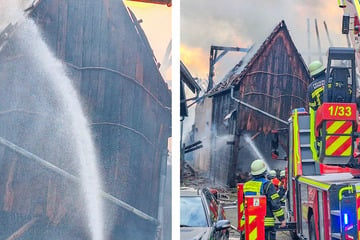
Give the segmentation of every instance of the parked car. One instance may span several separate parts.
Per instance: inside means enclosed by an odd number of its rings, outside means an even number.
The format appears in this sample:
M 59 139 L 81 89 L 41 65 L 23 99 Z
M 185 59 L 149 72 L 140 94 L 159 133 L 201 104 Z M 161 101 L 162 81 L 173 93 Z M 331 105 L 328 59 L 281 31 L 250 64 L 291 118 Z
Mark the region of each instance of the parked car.
M 226 219 L 224 210 L 222 206 L 208 188 L 195 189 L 193 188 L 181 188 L 180 193 L 180 240 L 205 240 L 209 239 L 220 240 L 229 240 L 229 235 L 230 221 Z

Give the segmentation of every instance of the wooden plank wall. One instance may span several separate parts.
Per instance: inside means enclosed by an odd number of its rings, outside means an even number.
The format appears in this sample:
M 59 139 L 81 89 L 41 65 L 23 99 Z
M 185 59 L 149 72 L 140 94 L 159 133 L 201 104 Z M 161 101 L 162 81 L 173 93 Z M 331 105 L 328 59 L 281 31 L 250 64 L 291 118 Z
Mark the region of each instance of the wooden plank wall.
M 227 143 L 234 140 L 234 134 L 235 122 L 233 117 L 225 122 L 224 120 L 225 116 L 235 109 L 237 109 L 237 104 L 232 100 L 228 94 L 220 94 L 213 98 L 213 111 L 212 115 L 213 123 L 213 139 L 212 137 L 211 159 L 210 170 L 215 179 L 217 183 L 227 184 L 228 172 L 231 166 L 231 158 L 234 145 Z M 236 116 L 237 112 L 233 115 Z
M 291 41 L 287 32 L 282 29 L 271 41 L 260 55 L 247 70 L 247 73 L 237 86 L 234 94 L 235 97 L 260 109 L 286 121 L 290 115 L 292 109 L 299 107 L 307 107 L 306 92 L 307 94 L 307 85 L 310 80 L 304 65 L 290 41 Z M 260 132 L 260 134 L 256 139 L 260 151 L 266 159 L 270 159 L 270 133 L 272 129 L 283 128 L 287 126 L 262 114 L 254 111 L 242 105 L 237 106 L 236 129 L 234 132 L 238 134 L 247 132 L 251 136 Z M 237 143 L 235 140 L 235 152 L 229 153 L 212 155 L 212 162 L 238 162 L 237 168 L 241 168 L 244 172 L 249 171 L 251 162 L 257 157 L 243 152 L 237 152 L 244 144 L 244 140 L 242 137 Z M 224 127 L 221 123 L 225 111 L 229 111 L 229 101 L 233 101 L 230 96 L 230 90 L 213 96 L 213 101 L 214 107 L 213 118 L 218 132 L 222 132 Z M 229 184 L 233 180 L 229 177 L 235 176 L 235 173 L 229 173 L 225 179 L 221 178 L 223 183 Z M 237 171 L 230 163 L 229 171 Z
M 137 29 L 127 10 L 121 1 L 95 0 L 42 0 L 31 16 L 40 28 L 46 42 L 58 58 L 62 60 L 79 93 L 85 111 L 89 117 L 100 160 L 101 170 L 104 181 L 104 190 L 157 219 L 159 201 L 161 164 L 166 161 L 167 149 L 167 140 L 171 134 L 171 93 L 159 72 L 146 39 L 138 37 L 142 29 Z M 6 211 L 12 211 L 23 214 L 32 214 L 38 204 L 42 205 L 43 211 L 54 224 L 60 223 L 66 212 L 71 215 L 70 200 L 65 195 L 74 190 L 66 187 L 68 183 L 39 167 L 30 173 L 23 174 L 27 167 L 34 168 L 29 162 L 17 160 L 20 158 L 0 146 L 0 164 L 2 168 L 0 176 L 0 193 L 8 192 L 7 198 L 0 198 L 0 207 Z M 21 56 L 21 52 L 14 50 L 17 46 L 9 44 L 3 52 L 2 65 L 0 69 L 0 79 L 8 79 L 1 84 L 1 92 L 5 94 L 8 89 L 13 91 L 20 84 L 27 88 L 25 76 L 15 82 L 11 81 L 18 65 L 27 66 L 31 72 L 33 67 L 24 56 L 15 63 L 3 65 L 16 55 Z M 28 126 L 41 124 L 36 121 L 37 115 L 29 117 L 19 113 L 11 116 L 4 115 L 3 122 L 10 122 L 16 119 L 16 124 L 5 126 L 0 124 L 1 135 L 23 146 L 20 135 L 26 135 Z M 127 212 L 117 209 L 116 224 L 123 224 L 132 215 Z M 0 111 L 4 111 L 17 103 L 1 102 Z M 59 164 L 72 173 L 76 173 L 65 161 Z M 21 125 L 21 116 L 24 124 L 22 130 L 12 131 Z M 51 135 L 52 127 L 44 123 L 44 128 L 49 127 L 48 135 Z M 37 153 L 47 159 L 38 146 Z M 28 86 L 36 94 L 35 87 Z M 138 220 L 133 220 L 132 224 L 136 225 Z M 21 182 L 27 178 L 27 183 Z M 9 184 L 14 187 L 9 189 Z M 17 188 L 15 183 L 19 183 Z

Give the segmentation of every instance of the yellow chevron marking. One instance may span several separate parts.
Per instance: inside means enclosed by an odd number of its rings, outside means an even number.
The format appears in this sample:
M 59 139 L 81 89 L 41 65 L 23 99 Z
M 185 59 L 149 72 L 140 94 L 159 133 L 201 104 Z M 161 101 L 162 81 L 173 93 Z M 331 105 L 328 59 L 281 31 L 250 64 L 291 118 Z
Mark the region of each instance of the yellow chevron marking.
M 343 134 L 351 134 L 352 132 L 352 126 L 350 125 L 348 129 L 345 130 Z
M 327 128 L 327 133 L 332 134 L 336 132 L 340 127 L 346 123 L 345 121 L 335 121 L 335 122 L 331 124 L 332 125 Z M 349 131 L 349 129 L 348 129 L 346 131 L 347 133 L 351 133 L 347 131 Z M 351 128 L 350 131 L 352 130 Z
M 257 228 L 254 228 L 254 230 L 250 232 L 249 236 L 249 240 L 256 240 L 257 238 L 257 234 L 258 236 L 257 232 Z
M 352 138 L 349 136 L 338 136 L 337 140 L 334 141 L 331 145 L 326 148 L 325 153 L 325 154 L 330 156 L 331 155 L 340 147 L 350 138 Z M 343 156 L 347 156 L 351 154 L 351 145 L 341 154 Z M 326 139 L 327 141 L 329 137 L 331 137 L 332 136 L 327 136 Z
M 256 215 L 253 215 L 249 216 L 249 224 L 250 224 L 256 219 Z

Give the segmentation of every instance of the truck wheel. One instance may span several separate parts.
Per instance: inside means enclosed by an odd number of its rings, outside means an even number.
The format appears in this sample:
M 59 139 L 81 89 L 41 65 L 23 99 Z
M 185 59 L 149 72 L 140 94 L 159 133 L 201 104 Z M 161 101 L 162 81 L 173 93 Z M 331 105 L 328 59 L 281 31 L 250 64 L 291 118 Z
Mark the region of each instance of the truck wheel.
M 309 225 L 309 236 L 310 240 L 316 240 L 316 237 L 314 217 L 313 215 L 310 216 Z

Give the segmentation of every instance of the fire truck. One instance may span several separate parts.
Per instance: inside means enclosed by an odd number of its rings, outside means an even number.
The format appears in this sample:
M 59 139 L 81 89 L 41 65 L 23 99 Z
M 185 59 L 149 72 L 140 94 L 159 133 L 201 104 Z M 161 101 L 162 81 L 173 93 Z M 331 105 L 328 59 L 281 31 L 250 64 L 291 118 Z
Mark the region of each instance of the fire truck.
M 329 47 L 326 80 L 323 95 L 323 104 L 316 110 L 294 109 L 289 120 L 289 128 L 273 132 L 272 146 L 275 152 L 285 135 L 287 165 L 286 170 L 286 183 L 287 193 L 285 197 L 285 210 L 288 222 L 294 228 L 286 229 L 291 231 L 293 239 L 329 240 L 338 239 L 360 239 L 360 176 L 358 118 L 358 111 L 356 101 L 356 79 L 355 50 L 351 48 L 341 48 Z
M 360 62 L 360 0 L 338 0 L 339 6 L 345 9 L 342 30 L 345 35 L 351 33 L 353 48 L 343 48 L 329 47 L 328 58 L 322 105 L 315 111 L 309 107 L 309 112 L 302 108 L 294 109 L 288 121 L 288 128 L 273 131 L 272 147 L 273 151 L 272 157 L 277 159 L 279 144 L 283 147 L 286 155 L 283 159 L 287 161 L 285 187 L 287 191 L 285 195 L 285 212 L 289 227 L 278 231 L 290 231 L 293 239 L 313 240 L 360 239 L 360 134 L 358 106 L 356 96 L 357 89 L 356 64 Z M 260 239 L 252 236 L 259 236 L 256 229 L 261 223 L 256 215 L 246 217 L 246 207 L 255 213 L 260 209 L 259 196 L 247 201 L 243 197 L 242 185 L 238 183 L 238 231 L 245 233 L 245 239 Z M 248 220 L 252 217 L 258 223 L 255 227 L 254 221 Z

